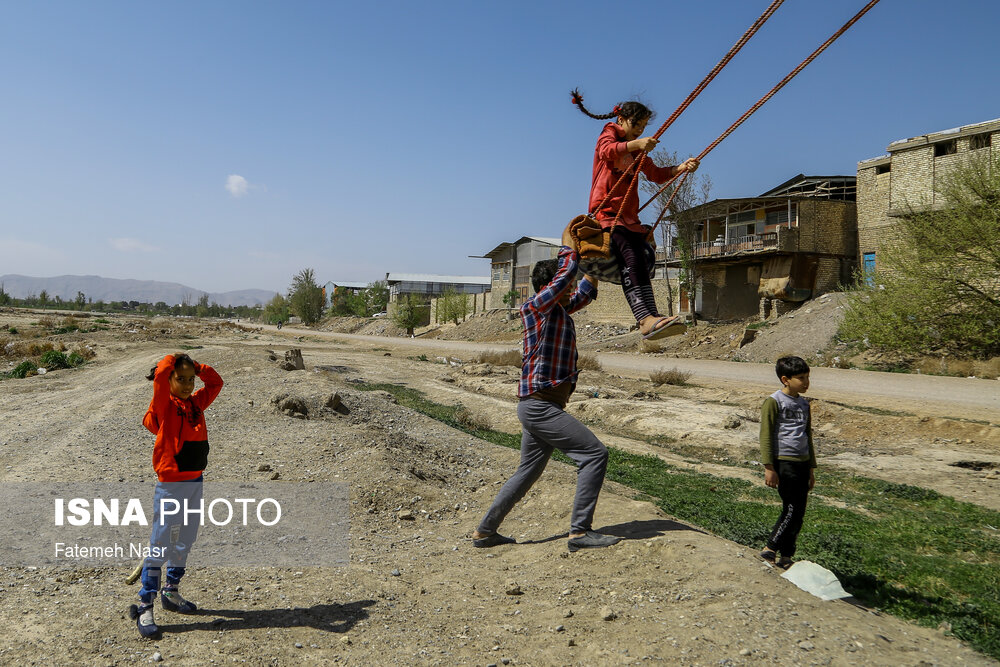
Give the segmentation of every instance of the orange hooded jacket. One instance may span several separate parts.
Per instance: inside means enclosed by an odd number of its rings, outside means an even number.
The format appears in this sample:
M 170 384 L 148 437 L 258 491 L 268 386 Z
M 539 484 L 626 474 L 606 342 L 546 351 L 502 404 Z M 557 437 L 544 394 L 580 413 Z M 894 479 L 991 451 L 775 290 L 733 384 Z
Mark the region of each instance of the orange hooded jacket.
M 183 400 L 171 394 L 169 380 L 174 368 L 175 360 L 173 355 L 167 355 L 156 366 L 153 384 L 153 397 L 143 419 L 143 425 L 156 436 L 153 454 L 153 466 L 160 482 L 177 482 L 197 479 L 206 467 L 209 448 L 204 411 L 217 397 L 223 386 L 223 380 L 215 370 L 206 364 L 195 364 L 195 371 L 205 385 L 187 399 Z

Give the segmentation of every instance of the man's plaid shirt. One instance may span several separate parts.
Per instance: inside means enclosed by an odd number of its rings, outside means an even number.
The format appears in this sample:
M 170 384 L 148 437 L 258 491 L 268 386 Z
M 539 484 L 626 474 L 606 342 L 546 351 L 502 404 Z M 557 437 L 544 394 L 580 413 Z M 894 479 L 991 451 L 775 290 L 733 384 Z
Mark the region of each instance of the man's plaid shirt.
M 575 327 L 570 315 L 588 304 L 596 297 L 597 289 L 587 280 L 582 280 L 565 308 L 558 303 L 565 290 L 570 288 L 577 271 L 579 258 L 576 251 L 564 245 L 558 255 L 559 269 L 551 282 L 520 307 L 520 313 L 524 327 L 522 374 L 517 395 L 523 398 L 540 390 L 554 387 L 568 381 L 575 383 L 578 375 Z

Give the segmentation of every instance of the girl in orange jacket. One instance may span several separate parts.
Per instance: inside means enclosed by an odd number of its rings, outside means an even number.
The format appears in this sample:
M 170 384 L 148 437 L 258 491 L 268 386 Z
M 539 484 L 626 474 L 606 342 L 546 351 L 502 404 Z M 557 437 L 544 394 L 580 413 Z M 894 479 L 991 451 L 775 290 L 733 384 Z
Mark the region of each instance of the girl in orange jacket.
M 178 584 L 185 571 L 186 557 L 197 536 L 198 521 L 185 522 L 186 512 L 160 517 L 160 510 L 163 500 L 170 499 L 189 506 L 200 506 L 202 499 L 202 473 L 206 467 L 209 448 L 204 411 L 215 399 L 223 387 L 223 380 L 215 370 L 206 364 L 199 364 L 186 354 L 166 355 L 146 378 L 153 381 L 153 396 L 143 419 L 144 426 L 156 436 L 153 452 L 153 466 L 158 478 L 154 495 L 153 531 L 150 540 L 151 553 L 161 555 L 146 557 L 141 576 L 140 604 L 131 606 L 129 611 L 143 637 L 156 639 L 161 633 L 153 618 L 152 605 L 157 593 L 161 592 L 161 603 L 164 609 L 181 613 L 194 613 L 197 608 L 195 604 L 182 598 L 178 591 Z M 166 585 L 160 590 L 161 567 L 165 562 L 167 566 Z M 196 376 L 205 384 L 201 389 L 194 390 Z

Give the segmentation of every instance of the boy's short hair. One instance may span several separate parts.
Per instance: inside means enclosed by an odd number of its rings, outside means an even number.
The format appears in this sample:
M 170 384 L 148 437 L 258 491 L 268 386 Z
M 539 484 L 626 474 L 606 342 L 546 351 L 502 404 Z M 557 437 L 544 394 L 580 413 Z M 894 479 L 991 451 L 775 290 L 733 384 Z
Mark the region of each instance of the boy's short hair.
M 805 374 L 810 372 L 807 362 L 798 356 L 788 356 L 777 359 L 775 370 L 778 378 L 785 377 L 793 377 L 797 375 Z
M 557 259 L 542 260 L 536 263 L 532 271 L 531 278 L 533 288 L 536 294 L 552 281 L 558 271 L 559 264 Z

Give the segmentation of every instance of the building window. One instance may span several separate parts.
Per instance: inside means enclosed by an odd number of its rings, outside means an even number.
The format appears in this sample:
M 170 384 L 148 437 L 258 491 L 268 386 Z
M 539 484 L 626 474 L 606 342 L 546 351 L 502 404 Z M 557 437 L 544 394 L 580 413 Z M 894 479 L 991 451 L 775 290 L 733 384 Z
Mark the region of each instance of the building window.
M 991 146 L 991 133 L 983 133 L 981 134 L 970 136 L 970 150 L 975 150 L 983 148 L 987 148 Z
M 766 224 L 770 225 L 787 224 L 789 218 L 787 208 L 779 210 L 766 212 Z
M 885 164 L 876 166 L 875 171 L 876 175 L 879 175 L 891 172 L 891 164 Z
M 934 143 L 934 157 L 940 157 L 957 153 L 957 140 L 955 139 Z

